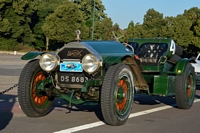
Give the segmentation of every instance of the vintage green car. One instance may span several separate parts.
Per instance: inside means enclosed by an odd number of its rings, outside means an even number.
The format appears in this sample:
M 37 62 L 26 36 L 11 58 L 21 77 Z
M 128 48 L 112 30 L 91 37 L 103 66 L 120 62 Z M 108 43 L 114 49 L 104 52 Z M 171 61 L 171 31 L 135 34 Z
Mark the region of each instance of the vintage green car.
M 115 126 L 124 124 L 128 118 L 131 111 L 135 94 L 145 93 L 149 95 L 168 96 L 174 96 L 178 107 L 184 109 L 188 109 L 193 105 L 196 89 L 196 79 L 194 69 L 190 64 L 191 60 L 181 58 L 182 48 L 176 45 L 172 39 L 157 38 L 151 39 L 142 39 L 126 39 L 126 43 L 121 43 L 117 41 L 78 41 L 67 43 L 60 49 L 55 52 L 29 52 L 21 57 L 22 60 L 30 60 L 25 66 L 22 71 L 19 80 L 18 93 L 18 97 L 21 108 L 26 115 L 30 117 L 38 117 L 46 115 L 51 109 L 54 98 L 61 98 L 67 101 L 69 105 L 86 104 L 92 103 L 100 105 L 102 114 L 106 124 Z

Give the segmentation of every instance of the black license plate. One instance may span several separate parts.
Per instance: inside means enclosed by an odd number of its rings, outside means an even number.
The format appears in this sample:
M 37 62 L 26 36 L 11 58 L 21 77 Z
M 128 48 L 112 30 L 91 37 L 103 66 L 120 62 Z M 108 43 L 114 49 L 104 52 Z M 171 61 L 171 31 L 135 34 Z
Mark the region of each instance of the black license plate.
M 87 77 L 82 73 L 66 73 L 62 72 L 64 73 L 59 73 L 58 75 L 58 79 L 59 83 L 66 84 L 84 84 L 87 80 L 88 82 L 88 77 Z

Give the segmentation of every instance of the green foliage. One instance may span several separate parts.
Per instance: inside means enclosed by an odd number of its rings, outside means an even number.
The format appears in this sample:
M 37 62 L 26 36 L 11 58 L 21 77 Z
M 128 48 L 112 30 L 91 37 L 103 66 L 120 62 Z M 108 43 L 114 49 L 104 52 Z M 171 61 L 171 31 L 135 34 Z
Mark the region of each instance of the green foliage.
M 194 27 L 194 32 L 196 36 L 200 37 L 200 18 L 198 21 L 197 19 L 196 25 Z
M 84 33 L 84 28 L 85 28 L 83 16 L 81 11 L 79 10 L 77 5 L 71 2 L 67 2 L 64 4 L 59 6 L 55 11 L 55 12 L 50 15 L 46 18 L 46 21 L 42 27 L 45 35 L 46 36 L 50 38 L 50 40 L 56 40 L 60 42 L 68 42 L 76 39 L 76 36 L 75 31 L 79 29 Z
M 5 39 L 4 37 L 0 37 L 0 50 L 4 50 L 8 51 L 13 50 L 13 48 L 16 44 L 16 40 L 14 39 Z
M 144 20 L 143 27 L 146 33 L 142 35 L 144 36 L 142 37 L 150 38 L 159 37 L 160 31 L 161 33 L 160 29 L 162 28 L 163 24 L 163 14 L 162 14 L 158 12 L 153 9 L 149 9 L 145 15 L 144 16 Z
M 15 51 L 27 52 L 30 51 L 35 51 L 35 48 L 29 45 L 25 44 L 25 45 L 20 43 L 20 44 L 15 45 L 13 48 Z
M 94 40 L 106 40 L 106 34 L 109 29 L 112 28 L 112 22 L 111 18 L 105 18 L 100 21 L 95 22 L 94 38 Z
M 95 15 L 95 20 L 100 20 L 106 17 L 106 14 L 104 13 L 105 9 L 104 5 L 103 5 L 101 0 L 70 0 L 72 1 L 78 5 L 80 10 L 83 12 L 83 18 L 86 20 L 92 20 L 93 16 L 94 13 Z M 93 8 L 95 4 L 95 10 L 94 12 Z
M 133 35 L 134 33 L 134 38 L 142 38 L 143 36 L 143 29 L 141 24 L 137 23 L 134 28 L 134 32 Z
M 93 19 L 94 21 L 94 40 L 100 39 L 105 40 L 107 31 L 112 28 L 119 28 L 119 26 L 116 22 L 113 26 L 112 19 L 107 17 L 103 3 L 102 5 L 102 0 L 0 0 L 0 48 L 2 50 L 13 50 L 15 49 L 20 50 L 20 48 L 31 50 L 31 49 L 44 50 L 49 45 L 53 46 L 56 50 L 56 46 L 60 47 L 65 43 L 76 39 L 75 31 L 79 29 L 81 32 L 80 36 L 82 40 L 90 40 L 92 35 Z M 134 24 L 132 20 L 126 29 L 126 32 L 130 38 L 148 38 L 161 37 L 174 39 L 177 44 L 181 46 L 187 51 L 186 54 L 198 53 L 200 49 L 200 9 L 197 7 L 193 7 L 188 10 L 184 10 L 184 14 L 180 14 L 175 17 L 163 17 L 163 14 L 153 9 L 149 9 L 144 16 L 144 21 L 142 24 L 138 23 Z M 46 41 L 50 38 L 50 42 Z
M 132 20 L 129 24 L 127 30 L 126 28 L 126 32 L 129 38 L 133 38 L 134 36 L 134 26 L 135 28 L 134 23 Z
M 176 17 L 172 26 L 174 30 L 172 34 L 172 37 L 177 44 L 181 46 L 188 46 L 186 45 L 191 44 L 192 34 L 193 34 L 191 30 L 190 32 L 190 27 L 192 26 L 192 22 L 188 20 L 185 16 L 181 15 L 180 15 Z
M 34 40 L 33 33 L 32 35 L 32 30 L 30 29 L 31 17 L 35 10 L 35 7 L 33 2 L 31 1 L 33 0 L 5 0 L 1 0 L 0 3 L 0 11 L 1 9 L 0 16 L 0 26 L 3 27 L 0 31 L 1 41 L 1 49 L 5 50 L 10 49 L 14 47 L 15 45 L 19 43 L 31 45 L 31 44 Z M 6 45 L 8 46 L 3 46 Z
M 53 13 L 58 6 L 62 4 L 62 3 L 67 0 L 39 0 L 35 2 L 35 3 L 37 10 L 32 18 L 32 29 L 34 34 L 35 42 L 33 44 L 36 49 L 40 50 L 44 50 L 46 46 L 45 47 L 46 43 L 46 39 L 44 35 L 44 33 L 42 29 L 42 27 L 45 22 L 45 18 L 49 15 Z
M 105 9 L 104 5 L 103 5 L 101 0 L 69 0 L 71 1 L 78 5 L 80 10 L 83 12 L 83 19 L 85 20 L 85 24 L 88 28 L 87 29 L 88 33 L 87 34 L 86 33 L 87 37 L 84 36 L 84 39 L 92 39 L 92 34 L 93 18 L 95 22 L 94 21 L 94 26 L 95 30 L 98 29 L 98 25 L 100 24 L 102 20 L 106 18 L 106 14 L 104 13 Z M 102 33 L 94 33 L 94 39 L 103 38 L 101 37 L 100 37 Z M 103 32 L 101 31 L 96 31 L 99 32 Z

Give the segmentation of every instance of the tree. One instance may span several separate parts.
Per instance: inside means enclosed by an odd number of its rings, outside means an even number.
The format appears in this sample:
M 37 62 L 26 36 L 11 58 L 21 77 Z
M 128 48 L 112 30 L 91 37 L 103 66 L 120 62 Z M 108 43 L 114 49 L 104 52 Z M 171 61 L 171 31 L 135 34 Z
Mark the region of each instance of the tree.
M 199 7 L 193 7 L 188 10 L 184 10 L 184 14 L 183 14 L 186 18 L 187 16 L 187 19 L 192 21 L 193 25 L 195 26 L 195 25 L 198 20 L 199 18 L 200 20 L 200 9 L 197 8 Z
M 138 23 L 137 23 L 134 28 L 134 32 L 133 35 L 134 33 L 134 38 L 143 38 L 145 33 L 144 34 L 145 30 L 143 29 L 143 25 L 142 25 Z
M 175 19 L 173 25 L 172 25 L 174 30 L 174 34 L 172 36 L 176 43 L 181 46 L 185 46 L 185 47 L 189 45 L 187 44 L 191 44 L 191 41 L 193 37 L 193 34 L 191 30 L 190 32 L 190 27 L 192 26 L 192 22 L 188 20 L 185 16 L 181 15 L 178 15 Z
M 32 20 L 33 20 L 31 24 L 32 24 L 32 29 L 34 34 L 35 40 L 34 45 L 36 49 L 40 50 L 45 49 L 45 47 L 46 39 L 42 30 L 42 27 L 45 22 L 45 18 L 49 15 L 53 13 L 58 6 L 62 4 L 62 3 L 67 0 L 37 0 L 37 1 L 35 0 L 35 3 L 37 10 L 32 18 Z
M 160 31 L 158 36 L 166 38 L 172 38 L 174 34 L 174 25 L 173 27 L 175 18 L 173 17 L 165 17 L 163 21 L 163 25 L 161 26 Z
M 199 53 L 200 49 L 200 18 L 198 21 L 197 19 L 196 25 L 194 27 L 194 37 L 193 37 L 191 45 L 192 45 L 196 48 L 192 50 L 191 51 L 190 53 L 197 53 L 193 55 L 195 56 Z M 188 47 L 188 50 L 192 48 L 190 47 Z
M 106 39 L 106 34 L 111 27 L 112 29 L 112 23 L 113 23 L 111 19 L 112 18 L 106 18 L 108 17 L 105 18 L 100 21 L 96 21 L 95 23 L 94 38 L 95 40 L 99 40 L 97 39 L 102 40 L 106 40 L 107 38 Z
M 12 49 L 16 45 L 20 43 L 24 45 L 26 44 L 31 45 L 34 41 L 34 37 L 30 28 L 31 18 L 32 14 L 34 13 L 35 9 L 34 2 L 33 4 L 32 0 L 17 0 L 19 1 L 11 0 L 1 0 L 0 3 L 0 11 L 1 9 L 0 16 L 0 26 L 3 27 L 0 31 L 0 40 L 4 40 L 0 42 L 0 46 L 3 50 L 5 45 L 10 45 L 10 47 L 8 48 Z M 8 44 L 11 42 L 12 42 L 12 44 Z
M 200 18 L 198 21 L 197 19 L 196 25 L 194 27 L 194 31 L 196 36 L 199 37 L 200 37 Z M 200 45 L 199 44 L 199 46 L 200 46 Z
M 115 23 L 112 28 L 116 29 L 120 28 L 118 24 L 116 23 Z
M 66 2 L 59 6 L 55 11 L 55 12 L 50 15 L 46 18 L 46 22 L 44 24 L 42 28 L 45 35 L 47 37 L 51 40 L 55 40 L 59 42 L 68 42 L 76 39 L 76 36 L 75 31 L 79 29 L 80 31 L 81 29 L 81 33 L 84 33 L 85 27 L 84 22 L 85 24 L 85 22 L 83 18 L 82 12 L 79 10 L 77 5 L 71 2 L 66 1 Z M 84 34 L 82 34 L 82 39 L 84 39 Z
M 102 0 L 70 0 L 72 1 L 78 5 L 79 5 L 79 9 L 84 12 L 84 15 L 83 16 L 85 20 L 92 20 L 93 16 L 93 12 L 95 15 L 95 20 L 100 20 L 106 17 L 106 14 L 104 13 L 105 9 L 104 5 L 102 4 Z M 95 4 L 95 11 L 93 11 L 94 7 L 93 9 L 94 6 Z
M 126 32 L 129 38 L 133 38 L 134 36 L 134 26 L 135 28 L 134 23 L 132 20 L 129 24 L 127 30 L 126 28 Z
M 144 30 L 148 31 L 148 34 L 144 34 L 144 37 L 150 38 L 159 37 L 160 32 L 161 32 L 160 30 L 163 25 L 163 14 L 162 14 L 158 12 L 153 9 L 149 9 L 145 15 L 144 16 L 144 21 L 143 26 Z
M 106 14 L 104 13 L 105 9 L 104 5 L 102 4 L 102 0 L 69 0 L 71 1 L 78 5 L 80 10 L 83 12 L 83 17 L 85 21 L 85 24 L 88 28 L 88 35 L 87 33 L 88 37 L 86 38 L 90 39 L 91 37 L 92 32 L 93 20 L 93 18 L 95 22 L 94 25 L 94 29 L 96 25 L 95 25 L 97 21 L 100 21 L 104 19 L 105 17 L 106 19 Z
M 198 7 L 194 7 L 192 8 L 188 9 L 190 10 L 184 10 L 184 14 L 183 14 L 186 18 L 192 22 L 192 24 L 190 28 L 190 29 L 193 33 L 192 43 L 191 44 L 196 46 L 200 48 L 200 42 L 199 44 L 200 40 L 200 9 L 196 8 Z

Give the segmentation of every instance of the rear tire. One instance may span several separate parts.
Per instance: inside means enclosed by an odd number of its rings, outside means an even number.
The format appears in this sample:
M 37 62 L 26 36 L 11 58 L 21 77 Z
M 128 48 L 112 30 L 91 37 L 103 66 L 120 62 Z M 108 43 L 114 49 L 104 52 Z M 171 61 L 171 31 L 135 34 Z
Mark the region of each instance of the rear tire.
M 132 104 L 134 96 L 133 85 L 133 79 L 132 74 L 128 66 L 123 64 L 116 64 L 118 65 L 111 66 L 108 70 L 105 76 L 102 87 L 101 92 L 101 108 L 103 117 L 106 123 L 110 125 L 115 126 L 121 125 L 125 123 L 129 116 L 132 108 Z
M 194 69 L 191 64 L 187 64 L 186 68 L 184 73 L 179 76 L 176 77 L 176 92 L 175 96 L 176 98 L 176 102 L 179 108 L 183 109 L 187 109 L 191 108 L 191 107 L 193 104 L 195 96 L 196 90 L 196 81 Z
M 33 60 L 31 61 L 30 61 L 26 64 L 21 73 L 19 78 L 18 89 L 18 95 L 19 103 L 23 112 L 28 116 L 31 117 L 40 117 L 46 115 L 50 110 L 52 106 L 53 100 L 49 100 L 49 98 L 45 95 L 36 93 L 36 87 L 37 83 L 45 79 L 47 75 L 44 74 L 39 64 L 39 60 Z

